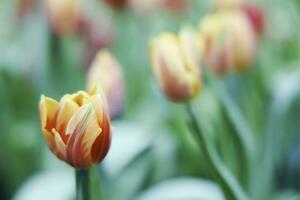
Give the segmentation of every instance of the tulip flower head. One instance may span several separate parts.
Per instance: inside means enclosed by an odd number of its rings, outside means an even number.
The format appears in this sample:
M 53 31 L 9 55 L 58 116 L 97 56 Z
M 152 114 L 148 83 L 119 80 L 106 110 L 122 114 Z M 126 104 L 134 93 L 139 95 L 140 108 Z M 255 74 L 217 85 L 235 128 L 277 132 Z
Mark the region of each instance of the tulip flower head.
M 109 115 L 104 98 L 99 94 L 89 94 L 83 91 L 80 91 L 74 94 L 67 94 L 61 98 L 59 102 L 51 98 L 42 95 L 39 106 L 42 131 L 45 138 L 52 152 L 60 159 L 66 162 L 76 168 L 87 168 L 102 161 L 109 149 L 111 141 L 111 128 Z
M 196 97 L 200 90 L 201 86 L 201 82 L 200 65 L 197 58 L 198 46 L 197 40 L 189 37 L 192 35 L 187 29 L 181 32 L 179 37 L 171 33 L 164 33 L 160 35 L 153 40 L 150 45 L 150 57 L 152 64 L 154 74 L 160 86 L 168 98 L 176 102 L 183 102 L 188 101 Z M 195 52 L 191 49 L 195 48 Z
M 265 21 L 264 10 L 258 5 L 252 1 L 248 0 L 215 0 L 214 3 L 216 5 L 214 5 L 217 10 L 240 10 L 240 11 L 245 13 L 247 17 L 251 24 L 251 25 L 257 36 L 261 35 L 264 31 L 265 27 Z
M 254 33 L 249 22 L 244 14 L 238 11 L 234 12 L 223 12 L 217 13 L 213 15 L 208 16 L 202 20 L 199 26 L 199 35 L 200 39 L 204 42 L 204 46 L 203 57 L 206 66 L 210 68 L 218 74 L 221 75 L 232 70 L 238 70 L 247 68 L 253 61 L 256 48 L 256 38 Z
M 74 30 L 76 26 L 77 19 L 79 10 L 79 0 L 45 0 L 45 4 L 47 12 L 49 22 L 53 28 L 54 32 L 58 34 L 58 35 L 62 35 L 70 32 Z
M 120 65 L 116 59 L 106 50 L 101 50 L 96 56 L 89 70 L 87 82 L 87 90 L 97 90 L 102 89 L 107 96 L 110 115 L 112 118 L 116 118 L 122 113 L 124 104 L 125 93 L 123 73 L 121 69 Z

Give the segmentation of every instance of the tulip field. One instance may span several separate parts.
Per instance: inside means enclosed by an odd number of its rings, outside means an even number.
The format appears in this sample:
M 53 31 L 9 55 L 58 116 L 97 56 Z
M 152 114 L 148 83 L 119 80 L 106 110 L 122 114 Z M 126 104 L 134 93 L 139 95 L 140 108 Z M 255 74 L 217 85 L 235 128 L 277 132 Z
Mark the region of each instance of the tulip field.
M 300 0 L 43 0 L 0 0 L 0 200 L 253 200 L 300 200 Z

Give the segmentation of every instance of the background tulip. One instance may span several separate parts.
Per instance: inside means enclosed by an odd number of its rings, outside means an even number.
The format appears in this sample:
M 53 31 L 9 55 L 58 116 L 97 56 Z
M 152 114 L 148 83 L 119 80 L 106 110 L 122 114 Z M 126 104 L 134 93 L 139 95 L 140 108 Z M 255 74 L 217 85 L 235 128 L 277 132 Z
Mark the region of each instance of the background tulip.
M 265 27 L 265 16 L 264 11 L 261 6 L 260 6 L 252 1 L 248 0 L 215 0 L 214 3 L 216 5 L 214 5 L 217 10 L 239 10 L 245 13 L 252 26 L 252 27 L 257 35 L 261 35 L 264 31 Z
M 94 164 L 99 163 L 104 158 L 108 151 L 111 141 L 111 135 L 110 118 L 105 106 L 105 102 L 99 94 L 89 94 L 82 91 L 73 94 L 68 94 L 61 98 L 60 102 L 45 96 L 41 97 L 39 109 L 40 109 L 40 117 L 43 134 L 51 150 L 59 159 L 63 160 L 75 168 L 87 168 Z
M 155 38 L 150 45 L 150 54 L 153 70 L 156 78 L 160 86 L 166 95 L 172 100 L 176 102 L 182 102 L 190 100 L 195 97 L 198 93 L 200 89 L 201 84 L 200 71 L 199 66 L 194 63 L 198 62 L 194 60 L 193 61 L 194 55 L 189 55 L 190 51 L 187 50 L 187 48 L 182 48 L 186 45 L 191 45 L 185 37 L 189 34 L 182 33 L 180 38 L 173 34 L 169 33 L 164 33 Z
M 53 28 L 54 32 L 60 35 L 65 34 L 69 32 L 74 30 L 76 28 L 76 24 L 79 10 L 79 1 L 77 0 L 45 0 L 45 4 L 47 12 L 49 22 Z
M 255 35 L 248 20 L 247 20 L 245 15 L 242 13 L 237 11 L 235 12 L 221 12 L 207 17 L 200 22 L 199 29 L 199 34 L 200 40 L 203 40 L 204 44 L 204 49 L 203 58 L 206 65 L 219 74 L 223 74 L 231 70 L 236 69 L 243 69 L 250 65 L 253 61 L 256 48 L 256 42 Z
M 107 97 L 110 114 L 112 118 L 116 118 L 122 113 L 124 104 L 125 93 L 123 73 L 120 65 L 116 59 L 106 50 L 101 50 L 96 56 L 89 70 L 88 74 L 87 85 L 88 89 L 94 88 L 95 85 L 97 89 L 102 88 Z

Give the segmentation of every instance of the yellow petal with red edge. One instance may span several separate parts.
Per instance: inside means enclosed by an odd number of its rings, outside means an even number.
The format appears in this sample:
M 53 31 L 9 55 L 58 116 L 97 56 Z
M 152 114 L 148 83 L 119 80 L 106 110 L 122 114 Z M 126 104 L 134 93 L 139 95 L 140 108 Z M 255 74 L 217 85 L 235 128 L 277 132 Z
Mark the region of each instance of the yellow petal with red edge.
M 61 135 L 64 141 L 66 142 L 66 141 L 63 137 L 65 136 L 67 125 L 69 121 L 73 115 L 79 108 L 78 104 L 68 97 L 67 98 L 63 98 L 60 103 L 56 121 L 56 129 Z
M 65 160 L 66 158 L 66 145 L 60 135 L 60 133 L 58 133 L 54 128 L 52 131 L 54 134 L 54 139 L 56 147 L 57 155 L 59 158 Z
M 43 95 L 42 94 L 39 106 L 41 123 L 42 129 L 46 129 L 49 131 L 54 127 L 55 123 L 55 119 L 58 106 L 58 102 L 52 98 L 46 97 Z

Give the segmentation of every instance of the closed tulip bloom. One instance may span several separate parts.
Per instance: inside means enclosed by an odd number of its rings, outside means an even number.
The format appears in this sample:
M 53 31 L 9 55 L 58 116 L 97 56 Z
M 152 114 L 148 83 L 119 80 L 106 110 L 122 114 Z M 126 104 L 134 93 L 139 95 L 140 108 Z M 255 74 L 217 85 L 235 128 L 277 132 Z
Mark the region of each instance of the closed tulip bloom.
M 79 1 L 77 0 L 45 0 L 45 4 L 47 12 L 49 22 L 53 28 L 54 32 L 60 35 L 68 33 L 72 31 L 76 28 L 77 19 L 79 10 Z
M 44 96 L 41 97 L 39 108 L 42 130 L 44 136 L 52 152 L 60 159 L 66 162 L 76 168 L 87 168 L 94 164 L 99 163 L 106 155 L 109 149 L 111 141 L 111 131 L 110 118 L 105 105 L 105 101 L 100 94 L 89 94 L 83 91 L 80 91 L 74 94 L 67 94 L 61 98 L 60 102 L 48 97 Z
M 150 47 L 150 57 L 152 64 L 154 74 L 161 88 L 164 92 L 168 98 L 176 102 L 183 102 L 188 101 L 196 97 L 199 92 L 201 85 L 200 67 L 198 64 L 198 59 L 196 59 L 196 54 L 190 54 L 193 50 L 188 48 L 194 48 L 196 43 L 190 42 L 194 39 L 188 38 L 191 34 L 188 32 L 182 32 L 179 37 L 171 33 L 164 33 L 160 35 L 151 42 Z
M 238 9 L 246 14 L 247 17 L 251 24 L 251 25 L 257 36 L 261 35 L 264 31 L 265 27 L 265 21 L 264 10 L 258 5 L 252 1 L 248 0 L 215 0 L 214 3 L 216 5 L 214 5 L 217 10 L 234 10 Z
M 255 34 L 251 27 L 251 26 L 245 15 L 242 13 L 237 11 L 235 12 L 223 12 L 212 15 L 207 17 L 200 22 L 199 29 L 199 36 L 204 43 L 203 59 L 207 67 L 211 68 L 212 70 L 221 75 L 232 70 L 236 70 L 243 69 L 247 68 L 253 61 L 256 48 L 256 43 Z
M 106 50 L 101 50 L 96 56 L 88 72 L 87 87 L 88 90 L 97 90 L 101 89 L 106 95 L 108 102 L 109 110 L 111 118 L 115 118 L 122 114 L 123 108 L 124 107 L 125 93 L 123 73 L 120 65 L 116 59 Z

